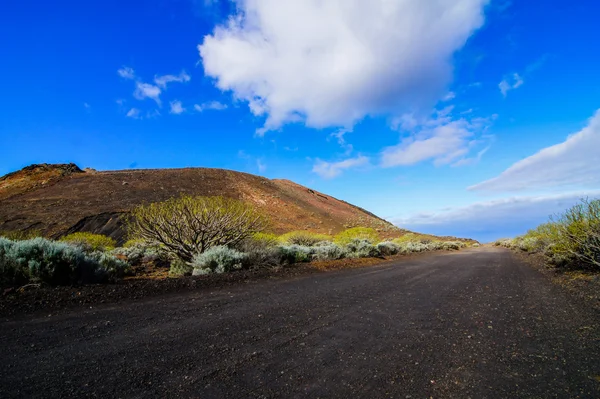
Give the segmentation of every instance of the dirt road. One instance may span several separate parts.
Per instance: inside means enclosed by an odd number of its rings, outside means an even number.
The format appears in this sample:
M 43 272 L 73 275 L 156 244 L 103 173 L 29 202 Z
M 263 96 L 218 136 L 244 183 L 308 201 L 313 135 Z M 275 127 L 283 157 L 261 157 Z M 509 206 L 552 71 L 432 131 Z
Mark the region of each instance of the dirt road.
M 195 291 L 156 297 L 119 305 L 107 305 L 55 315 L 42 315 L 0 322 L 0 397 L 122 397 L 269 398 L 273 397 L 392 398 L 516 398 L 529 397 L 600 398 L 600 315 L 549 282 L 544 276 L 517 261 L 506 249 L 481 248 L 452 253 L 434 254 L 393 264 L 306 276 L 287 280 L 253 282 L 233 288 Z

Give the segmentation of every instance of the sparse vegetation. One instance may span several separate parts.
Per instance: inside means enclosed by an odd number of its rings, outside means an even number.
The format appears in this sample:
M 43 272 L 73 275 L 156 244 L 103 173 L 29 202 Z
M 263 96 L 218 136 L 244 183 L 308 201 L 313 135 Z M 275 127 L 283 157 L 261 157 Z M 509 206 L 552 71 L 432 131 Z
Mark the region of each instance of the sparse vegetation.
M 248 204 L 237 200 L 221 197 L 199 197 L 183 196 L 162 202 L 139 206 L 132 211 L 132 218 L 129 228 L 130 235 L 136 239 L 140 239 L 151 245 L 159 246 L 175 258 L 182 260 L 191 264 L 193 257 L 213 247 L 222 246 L 234 247 L 254 234 L 262 231 L 266 225 L 265 217 Z
M 32 239 L 37 237 L 41 237 L 43 236 L 39 230 L 26 230 L 22 231 L 16 230 L 18 231 L 0 231 L 0 237 L 4 237 L 4 238 L 15 241 L 22 240 Z
M 279 237 L 280 241 L 286 244 L 292 245 L 313 246 L 320 242 L 325 241 L 330 241 L 331 237 L 327 235 L 314 233 L 307 231 L 294 231 L 284 234 Z
M 334 237 L 334 242 L 339 245 L 346 245 L 351 244 L 355 240 L 366 240 L 372 243 L 380 242 L 379 235 L 375 229 L 366 227 L 354 227 L 345 230 L 341 232 Z
M 244 261 L 246 260 L 246 254 L 225 246 L 216 246 L 196 255 L 193 259 L 192 264 L 193 270 L 192 275 L 203 275 L 215 273 L 220 274 L 242 269 Z
M 600 272 L 600 199 L 590 200 L 585 199 L 560 215 L 551 218 L 549 222 L 541 225 L 522 236 L 511 239 L 503 239 L 496 241 L 494 245 L 525 251 L 529 253 L 540 253 L 546 256 L 549 263 L 559 268 L 586 269 Z
M 23 285 L 30 282 L 37 283 L 45 283 L 51 285 L 65 285 L 87 283 L 101 283 L 114 280 L 124 274 L 128 265 L 113 256 L 103 252 L 86 252 L 80 248 L 63 242 L 57 242 L 41 238 L 20 241 L 16 241 L 0 238 L 0 281 L 3 286 Z
M 106 251 L 114 249 L 116 245 L 116 241 L 109 237 L 100 234 L 96 234 L 85 232 L 77 232 L 65 236 L 60 239 L 60 241 L 75 245 L 88 252 L 93 251 Z
M 442 249 L 460 249 L 464 243 L 431 241 L 426 243 L 403 240 L 379 242 L 362 237 L 375 237 L 378 233 L 370 228 L 352 228 L 340 233 L 332 242 L 330 236 L 303 231 L 296 231 L 279 236 L 269 233 L 251 231 L 264 225 L 264 219 L 252 209 L 221 198 L 213 199 L 183 197 L 184 203 L 154 204 L 138 212 L 145 216 L 143 224 L 155 220 L 168 227 L 165 231 L 135 222 L 132 231 L 151 232 L 146 236 L 141 234 L 125 243 L 122 247 L 113 248 L 114 240 L 105 236 L 87 233 L 70 234 L 58 242 L 40 238 L 31 240 L 17 241 L 0 238 L 0 279 L 3 286 L 40 282 L 53 285 L 108 282 L 122 276 L 128 271 L 146 271 L 169 266 L 168 276 L 172 277 L 226 273 L 241 269 L 274 268 L 304 262 L 389 256 Z M 180 243 L 192 254 L 189 260 L 178 251 Z M 174 225 L 179 219 L 191 223 L 180 229 Z M 162 243 L 158 238 L 151 240 L 152 234 L 162 234 Z M 207 245 L 225 241 L 226 245 Z M 225 226 L 233 226 L 231 231 L 225 231 Z M 164 234 L 176 235 L 169 240 Z M 216 214 L 216 220 L 208 220 Z M 189 243 L 184 237 L 192 237 Z M 196 200 L 207 207 L 202 208 Z M 218 209 L 208 209 L 211 205 Z M 171 248 L 164 243 L 172 243 Z

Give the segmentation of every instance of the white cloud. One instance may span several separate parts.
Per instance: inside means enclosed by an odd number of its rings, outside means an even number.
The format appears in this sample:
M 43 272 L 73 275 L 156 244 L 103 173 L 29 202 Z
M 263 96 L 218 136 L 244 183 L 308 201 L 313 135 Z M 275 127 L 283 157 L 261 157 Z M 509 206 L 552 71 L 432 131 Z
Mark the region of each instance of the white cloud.
M 117 70 L 118 75 L 125 79 L 134 79 L 135 77 L 135 73 L 133 69 L 129 67 L 125 67 L 125 66 Z
M 183 113 L 184 111 L 185 113 L 185 108 L 183 107 L 182 102 L 178 100 L 175 100 L 170 102 L 170 113 L 178 115 Z
M 139 100 L 143 100 L 149 98 L 153 100 L 160 106 L 161 102 L 160 98 L 161 90 L 160 88 L 151 84 L 140 82 L 136 82 L 136 88 L 133 94 L 135 98 Z
M 136 108 L 132 108 L 127 112 L 126 116 L 135 119 L 139 119 L 141 118 L 140 114 L 140 110 Z
M 484 141 L 481 136 L 489 127 L 495 115 L 490 118 L 476 118 L 468 119 L 464 117 L 455 120 L 451 114 L 454 107 L 450 106 L 441 110 L 437 110 L 432 118 L 421 120 L 413 115 L 407 114 L 392 122 L 393 126 L 401 129 L 410 133 L 408 137 L 403 138 L 398 145 L 384 149 L 381 154 L 381 166 L 387 167 L 412 165 L 427 160 L 433 160 L 435 165 L 452 164 L 458 166 L 470 163 L 467 155 Z M 484 151 L 477 156 L 481 157 L 486 152 Z
M 524 84 L 524 80 L 523 79 L 518 73 L 514 73 L 512 76 L 501 81 L 499 85 L 499 88 L 503 96 L 506 97 L 508 92 L 508 91 L 513 90 L 523 85 Z
M 574 192 L 557 195 L 537 196 L 523 196 L 476 203 L 463 207 L 445 209 L 437 212 L 419 213 L 403 217 L 396 217 L 388 218 L 391 222 L 400 227 L 415 231 L 439 235 L 448 235 L 473 238 L 486 242 L 503 237 L 511 237 L 525 233 L 529 229 L 547 221 L 550 216 L 562 212 L 585 197 L 596 198 L 600 196 L 600 190 Z
M 341 161 L 332 163 L 324 161 L 317 159 L 314 165 L 312 171 L 317 174 L 323 178 L 330 179 L 339 176 L 344 170 L 361 166 L 368 164 L 370 158 L 363 156 L 356 156 L 358 157 L 348 159 Z
M 221 103 L 217 101 L 212 101 L 201 104 L 196 104 L 194 105 L 194 109 L 198 112 L 202 112 L 208 110 L 224 110 L 228 108 L 226 104 Z
M 258 159 L 257 160 L 256 162 L 259 173 L 263 173 L 266 171 L 267 167 L 267 166 L 262 160 Z
M 84 108 L 88 109 L 88 110 L 92 107 L 88 104 L 90 103 L 84 102 Z
M 344 136 L 348 133 L 350 133 L 353 131 L 350 129 L 340 129 L 330 135 L 335 138 L 340 146 L 341 147 L 345 150 L 345 155 L 350 155 L 354 149 L 352 144 L 347 143 Z
M 168 84 L 174 82 L 185 83 L 183 82 L 188 82 L 192 79 L 184 70 L 178 75 L 172 75 L 154 76 L 154 82 L 157 86 L 163 88 L 161 89 L 166 89 Z
M 248 102 L 251 112 L 266 117 L 265 130 L 276 129 L 289 122 L 304 121 L 308 126 L 318 128 L 333 126 L 348 128 L 367 115 L 401 114 L 411 107 L 429 107 L 440 98 L 452 76 L 452 56 L 484 21 L 484 7 L 488 0 L 464 0 L 425 2 L 421 0 L 356 0 L 349 3 L 345 0 L 254 0 L 237 2 L 237 14 L 232 16 L 226 25 L 218 26 L 212 35 L 207 35 L 198 47 L 206 75 L 215 78 L 217 87 L 225 91 L 232 91 L 237 98 Z
M 442 98 L 442 101 L 446 102 L 451 100 L 455 98 L 456 96 L 456 95 L 453 91 L 449 92 Z
M 587 126 L 580 131 L 570 136 L 563 142 L 543 149 L 531 156 L 517 162 L 496 177 L 470 187 L 469 190 L 508 191 L 572 186 L 591 187 L 597 187 L 600 183 L 600 110 L 590 119 Z

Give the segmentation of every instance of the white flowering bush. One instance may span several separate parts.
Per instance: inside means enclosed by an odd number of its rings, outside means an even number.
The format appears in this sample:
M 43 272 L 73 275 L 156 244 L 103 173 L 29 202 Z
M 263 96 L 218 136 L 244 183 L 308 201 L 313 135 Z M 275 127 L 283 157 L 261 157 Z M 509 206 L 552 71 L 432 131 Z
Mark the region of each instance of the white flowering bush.
M 192 260 L 191 265 L 193 269 L 192 275 L 203 275 L 216 273 L 218 274 L 230 272 L 242 269 L 245 260 L 247 255 L 235 249 L 224 246 L 216 246 L 209 249 L 202 253 L 195 255 Z

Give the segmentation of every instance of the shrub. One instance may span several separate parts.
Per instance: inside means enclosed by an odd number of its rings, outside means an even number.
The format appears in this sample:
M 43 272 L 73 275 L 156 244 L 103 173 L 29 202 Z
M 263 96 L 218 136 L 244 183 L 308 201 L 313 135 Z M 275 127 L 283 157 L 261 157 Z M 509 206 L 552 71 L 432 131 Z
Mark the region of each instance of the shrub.
M 504 239 L 496 241 L 495 245 L 502 246 L 513 249 L 518 249 L 533 253 L 541 253 L 545 255 L 550 263 L 558 267 L 584 268 L 600 270 L 600 199 L 590 200 L 586 199 L 570 208 L 561 215 L 551 218 L 550 222 L 541 225 L 534 229 L 530 230 L 523 236 L 512 239 Z
M 105 251 L 114 249 L 116 245 L 116 241 L 109 237 L 103 235 L 84 232 L 77 232 L 64 236 L 59 240 L 79 247 L 88 252 L 93 251 Z
M 279 244 L 279 239 L 277 235 L 270 233 L 266 233 L 260 232 L 254 234 L 249 238 L 263 247 L 273 247 Z
M 395 255 L 399 253 L 400 251 L 400 246 L 393 242 L 387 241 L 380 243 L 376 246 L 382 256 L 386 256 Z
M 422 252 L 428 251 L 434 249 L 434 246 L 430 244 L 424 244 L 420 242 L 406 242 L 399 244 L 400 249 L 400 253 L 406 254 Z
M 426 244 L 432 242 L 431 236 L 422 235 L 422 234 L 411 233 L 407 233 L 402 236 L 394 239 L 392 241 L 397 244 L 408 243 L 406 242 L 421 243 Z
M 223 246 L 216 246 L 210 248 L 204 252 L 196 255 L 192 261 L 193 275 L 201 275 L 215 273 L 224 273 L 239 270 L 243 267 L 243 263 L 246 257 L 245 254 L 234 249 Z
M 376 230 L 372 228 L 360 227 L 355 227 L 346 230 L 336 235 L 334 239 L 335 243 L 339 245 L 347 245 L 351 243 L 355 240 L 366 240 L 372 243 L 379 242 L 379 236 Z
M 247 252 L 245 252 L 246 258 L 244 262 L 244 266 L 248 268 L 267 267 L 276 267 L 280 265 L 282 261 L 282 256 L 278 247 L 272 246 L 268 246 L 270 247 L 256 248 Z
M 5 231 L 0 231 L 0 237 L 3 237 L 7 239 L 15 241 L 31 239 L 38 237 L 42 237 L 43 236 L 39 230 L 32 229 L 28 230 L 21 231 L 17 230 Z
M 169 277 L 179 277 L 192 275 L 194 268 L 190 265 L 180 259 L 176 259 L 171 262 L 169 273 Z
M 322 242 L 317 245 L 313 247 L 313 254 L 312 256 L 314 260 L 335 260 L 344 258 L 347 256 L 347 252 L 341 247 L 333 243 L 323 244 L 325 242 Z
M 579 266 L 583 268 L 588 268 L 600 270 L 600 199 L 594 200 L 584 200 L 569 209 L 562 215 L 553 220 L 553 224 L 540 234 L 546 237 L 550 240 L 554 240 L 552 251 L 555 254 L 563 258 L 572 258 L 577 260 L 571 266 Z
M 313 246 L 320 242 L 329 240 L 332 238 L 327 235 L 314 233 L 307 231 L 294 231 L 281 235 L 279 240 L 283 243 L 290 245 L 294 245 L 309 246 L 307 247 Z
M 81 248 L 62 242 L 56 242 L 41 238 L 22 241 L 0 240 L 0 276 L 2 285 L 9 285 L 22 284 L 28 282 L 41 282 L 53 285 L 65 285 L 81 283 L 99 283 L 109 281 L 121 277 L 126 270 L 128 265 L 112 256 L 101 252 L 86 253 Z
M 374 257 L 380 257 L 381 253 L 377 247 L 372 244 L 369 240 L 363 239 L 355 239 L 346 244 L 346 248 L 349 257 L 359 258 Z
M 21 285 L 29 281 L 30 272 L 27 266 L 20 263 L 14 255 L 13 249 L 15 244 L 13 241 L 3 237 L 0 237 L 0 285 L 4 286 L 15 285 Z
M 141 239 L 151 245 L 159 246 L 173 256 L 189 263 L 195 255 L 200 254 L 213 247 L 223 246 L 234 247 L 254 234 L 263 230 L 266 225 L 266 218 L 250 205 L 241 201 L 222 197 L 199 197 L 183 196 L 179 198 L 173 198 L 163 202 L 139 206 L 132 211 L 132 219 L 128 228 L 132 238 Z
M 314 255 L 314 249 L 310 247 L 293 244 L 294 245 L 284 245 L 279 247 L 278 250 L 280 259 L 280 263 L 285 264 L 291 264 L 305 262 L 309 262 L 312 258 L 313 253 Z
M 143 241 L 136 241 L 134 242 L 130 240 L 126 244 L 126 246 L 116 248 L 109 253 L 112 255 L 126 259 L 129 264 L 136 265 L 143 263 L 160 261 L 161 262 L 167 262 L 166 255 L 159 247 L 146 245 Z
M 462 242 L 458 241 L 448 241 L 444 242 L 441 242 L 440 245 L 441 248 L 438 249 L 449 250 L 459 250 L 462 248 L 466 247 L 466 244 Z

